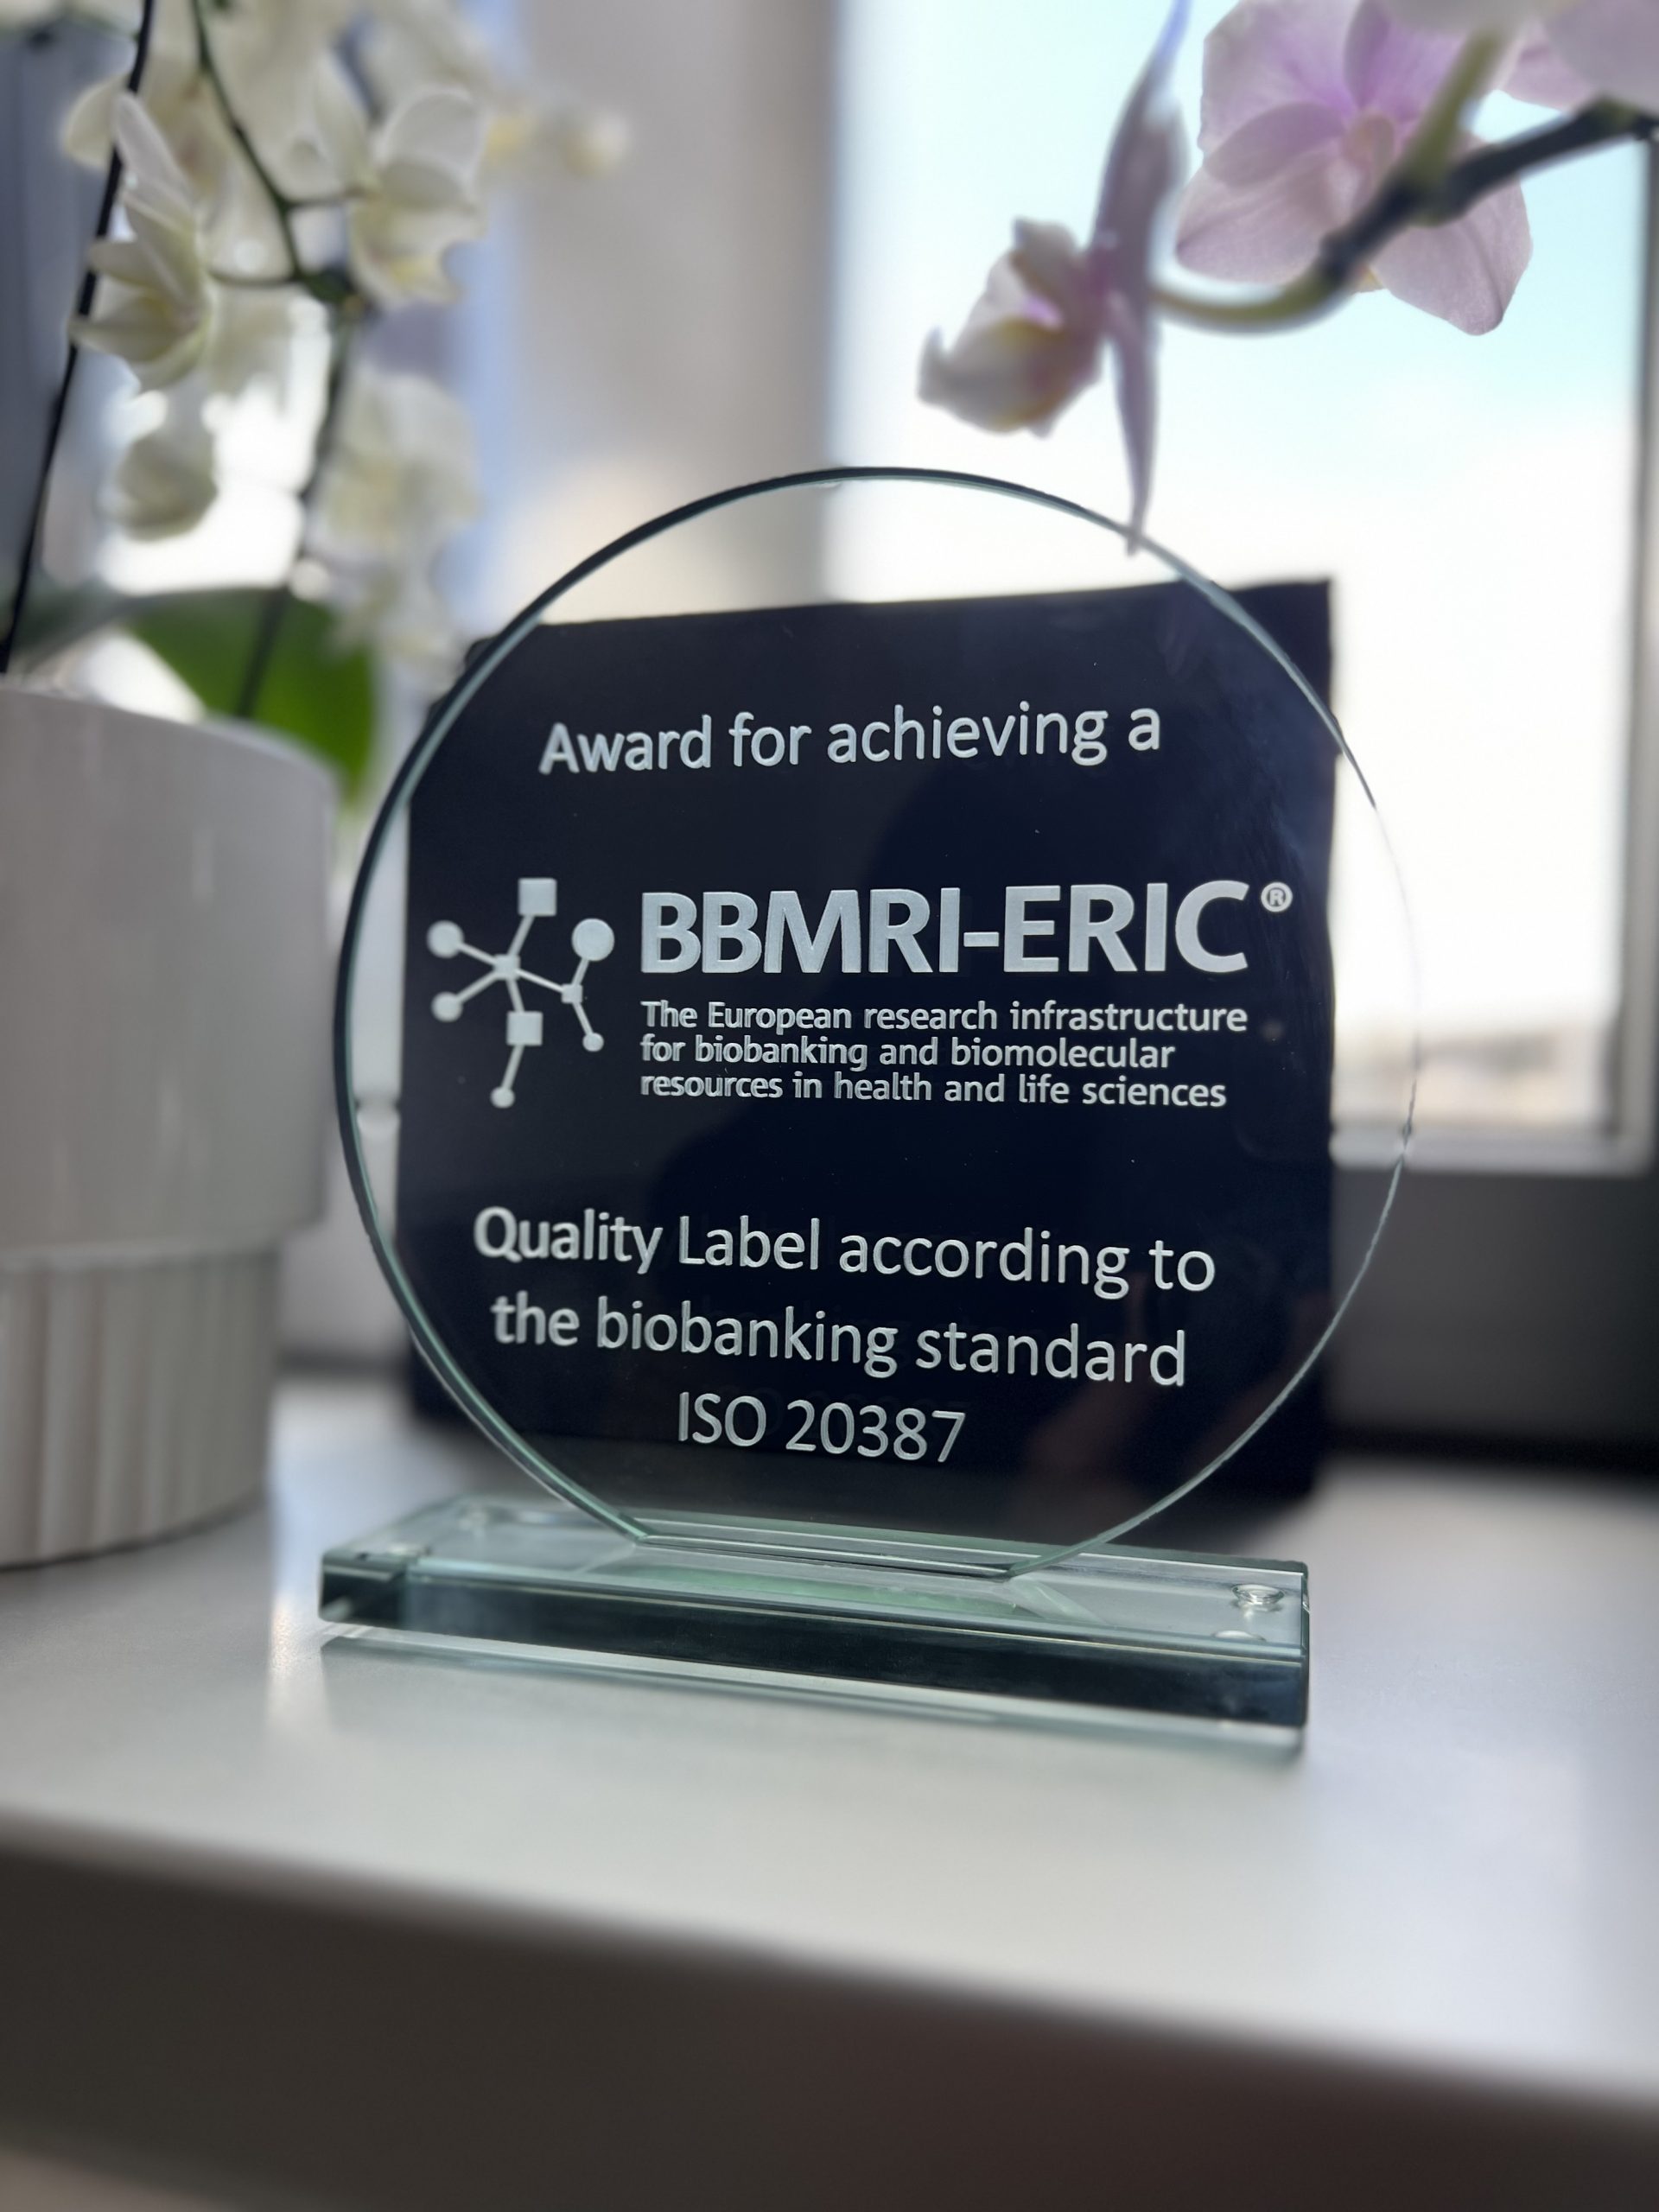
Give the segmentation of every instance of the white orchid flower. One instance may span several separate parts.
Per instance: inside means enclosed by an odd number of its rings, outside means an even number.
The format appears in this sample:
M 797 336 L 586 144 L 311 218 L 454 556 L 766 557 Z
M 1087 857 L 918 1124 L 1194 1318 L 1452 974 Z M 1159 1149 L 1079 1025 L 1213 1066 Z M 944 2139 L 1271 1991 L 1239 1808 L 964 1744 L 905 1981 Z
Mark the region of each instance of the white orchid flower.
M 435 695 L 453 677 L 461 653 L 462 636 L 457 620 L 432 577 L 405 569 L 385 569 L 359 573 L 341 604 L 341 637 L 346 641 L 371 641 L 378 653 L 400 665 L 421 689 Z
M 143 79 L 142 101 L 203 204 L 211 204 L 220 188 L 233 143 L 216 100 L 200 70 L 190 0 L 157 0 Z M 64 151 L 82 166 L 102 171 L 110 158 L 115 105 L 128 84 L 124 68 L 88 86 L 71 105 L 60 132 Z
M 450 672 L 459 640 L 432 581 L 433 566 L 449 537 L 480 512 L 472 425 L 461 404 L 427 378 L 359 366 L 346 387 L 334 439 L 320 485 L 308 550 L 326 565 L 349 633 L 367 638 L 435 684 Z
M 213 321 L 213 292 L 203 260 L 200 210 L 195 196 L 153 120 L 132 95 L 124 92 L 115 105 L 114 135 L 125 168 L 123 205 L 131 235 L 99 239 L 88 250 L 88 264 L 104 278 L 91 317 L 72 317 L 68 333 L 75 343 L 126 359 L 144 388 L 160 388 L 176 383 L 196 365 L 206 348 Z
M 342 172 L 341 160 L 355 156 L 365 130 L 361 105 L 335 45 L 358 10 L 351 0 L 258 0 L 213 18 L 213 53 L 231 103 L 270 175 L 282 190 L 296 197 L 327 194 L 353 181 Z M 342 111 L 352 118 L 345 156 L 340 152 Z
M 369 18 L 363 27 L 361 46 L 365 71 L 383 105 L 389 108 L 418 91 L 445 85 L 468 92 L 481 105 L 490 106 L 505 90 L 485 39 L 451 0 L 371 0 Z
M 1573 108 L 1600 94 L 1649 111 L 1659 111 L 1659 8 L 1655 0 L 1384 0 L 1389 12 L 1412 27 L 1463 35 L 1485 31 L 1522 41 L 1503 86 L 1518 97 L 1547 106 Z
M 327 117 L 343 105 L 353 111 L 353 148 L 366 144 L 366 122 L 333 44 L 355 12 L 351 0 L 260 0 L 209 16 L 213 60 L 238 120 L 248 132 L 269 175 L 280 188 L 296 197 L 336 193 L 346 181 L 326 151 L 332 137 Z M 141 98 L 201 202 L 213 258 L 240 274 L 268 276 L 283 272 L 287 252 L 266 192 L 237 145 L 218 92 L 200 66 L 196 22 L 190 0 L 158 0 Z M 89 87 L 73 105 L 60 134 L 67 152 L 86 166 L 101 169 L 108 160 L 113 105 L 126 85 L 124 73 Z
M 347 385 L 320 492 L 317 515 L 322 537 L 378 559 L 397 560 L 410 553 L 429 559 L 456 529 L 476 516 L 479 505 L 473 432 L 469 417 L 461 404 L 432 379 L 412 372 L 389 372 L 365 363 L 355 369 Z
M 245 275 L 271 276 L 282 273 L 286 261 L 282 235 L 264 189 L 237 147 L 217 92 L 200 66 L 196 29 L 189 0 L 158 0 L 140 98 L 200 203 L 209 261 Z M 114 105 L 126 87 L 124 72 L 90 86 L 73 105 L 62 126 L 61 142 L 69 156 L 86 167 L 102 170 L 109 158 Z M 248 20 L 241 14 L 213 19 L 226 27 Z M 232 54 L 239 51 L 233 37 L 226 42 Z M 216 54 L 224 31 L 214 32 Z
M 112 475 L 104 505 L 109 518 L 132 537 L 149 539 L 181 534 L 199 524 L 217 495 L 214 442 L 202 415 L 205 394 L 200 379 L 193 378 L 170 390 L 160 423 L 127 447 Z
M 360 54 L 365 73 L 387 111 L 421 91 L 445 85 L 466 92 L 478 103 L 485 119 L 483 167 L 487 173 L 531 167 L 544 154 L 570 175 L 589 180 L 611 174 L 627 156 L 631 136 L 626 120 L 614 111 L 569 94 L 552 96 L 528 92 L 521 80 L 505 73 L 476 29 L 449 0 L 378 0 L 361 35 Z
M 368 296 L 385 307 L 411 300 L 449 301 L 458 295 L 442 262 L 449 247 L 480 236 L 485 222 L 477 185 L 486 134 L 483 113 L 474 99 L 455 87 L 437 87 L 415 92 L 394 109 L 372 135 L 361 184 L 356 187 L 347 215 L 347 247 L 352 270 Z
M 485 134 L 484 112 L 471 94 L 454 86 L 427 86 L 412 92 L 372 129 L 361 99 L 343 70 L 329 56 L 329 65 L 314 73 L 309 124 L 290 147 L 290 178 L 302 168 L 303 181 L 290 181 L 288 188 L 341 198 L 346 202 L 346 245 L 352 274 L 378 305 L 391 308 L 413 300 L 448 302 L 457 296 L 442 259 L 450 246 L 481 234 L 485 218 L 478 188 Z

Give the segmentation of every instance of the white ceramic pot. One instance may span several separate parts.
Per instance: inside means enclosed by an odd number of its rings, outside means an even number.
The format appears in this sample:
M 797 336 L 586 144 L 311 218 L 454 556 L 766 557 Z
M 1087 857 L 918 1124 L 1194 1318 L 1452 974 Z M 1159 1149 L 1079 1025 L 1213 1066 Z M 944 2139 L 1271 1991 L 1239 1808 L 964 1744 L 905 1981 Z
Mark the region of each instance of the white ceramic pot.
M 0 682 L 0 1564 L 63 1556 L 153 1536 L 220 1512 L 256 1493 L 263 1473 L 272 1370 L 278 1243 L 319 1210 L 327 1103 L 331 784 L 314 761 L 237 727 L 183 725 Z

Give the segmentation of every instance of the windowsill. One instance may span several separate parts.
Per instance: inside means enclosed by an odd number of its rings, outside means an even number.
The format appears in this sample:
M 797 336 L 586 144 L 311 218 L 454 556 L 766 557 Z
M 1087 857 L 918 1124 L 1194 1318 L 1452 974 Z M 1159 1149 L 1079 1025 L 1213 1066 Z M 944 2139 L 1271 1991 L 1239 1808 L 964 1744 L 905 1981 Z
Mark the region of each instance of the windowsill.
M 798 2053 L 831 2020 L 821 2094 L 772 2117 L 776 2152 L 836 2164 L 817 2126 L 868 2072 L 885 2049 L 925 2134 L 931 2114 L 996 2099 L 1046 2037 L 1083 2061 L 1074 2106 L 1051 2112 L 1036 2147 L 1017 2108 L 1001 2118 L 1027 2180 L 1133 2171 L 1135 2120 L 1246 2093 L 1264 2138 L 1237 2148 L 1229 2203 L 1244 2206 L 1274 2126 L 1376 2092 L 1387 2113 L 1392 2187 L 1404 2189 L 1418 2111 L 1427 2175 L 1454 2121 L 1485 2159 L 1538 2126 L 1562 2128 L 1591 2205 L 1637 2201 L 1593 2188 L 1600 2155 L 1659 2183 L 1659 1937 L 1653 1591 L 1659 1586 L 1659 1498 L 1618 1484 L 1349 1461 L 1332 1466 L 1313 1502 L 1262 1517 L 1251 1548 L 1307 1559 L 1313 1600 L 1313 1719 L 1301 1754 L 969 1724 L 560 1670 L 419 1657 L 325 1631 L 314 1610 L 320 1549 L 470 1482 L 510 1490 L 516 1478 L 468 1440 L 410 1427 L 385 1388 L 305 1382 L 283 1393 L 272 1510 L 130 1555 L 0 1576 L 0 2131 L 136 2139 L 146 2157 L 201 2156 L 298 2189 L 330 2126 L 284 2071 L 323 2036 L 344 2098 L 360 2064 L 378 2065 L 418 2103 L 423 2067 L 454 2074 L 452 2153 L 472 2128 L 511 2137 L 522 2117 L 469 2109 L 461 2087 L 496 2033 L 495 2080 L 523 2044 L 516 2006 L 560 2055 L 537 2118 L 556 2170 L 563 2078 L 593 2121 L 632 2098 L 732 2094 L 741 2038 L 783 2007 Z M 226 2054 L 257 2027 L 240 2136 L 218 2103 L 207 2125 L 193 2006 L 208 1952 Z M 660 2149 L 666 2202 L 761 2204 L 713 2139 Z M 115 1986 L 149 2018 L 139 2095 L 99 2070 L 99 2006 Z M 671 2050 L 655 2026 L 676 1990 L 709 2033 Z M 1504 2203 L 1544 2203 L 1550 2158 L 1535 2145 Z M 895 2172 L 860 2183 L 863 2205 L 936 2201 Z M 381 2142 L 386 2202 L 427 2202 Z M 302 1962 L 308 2011 L 285 2028 L 282 1976 Z M 630 2140 L 616 2169 L 620 2204 L 651 2145 Z M 390 1941 L 369 1984 L 356 1945 L 377 1928 Z M 118 1896 L 91 1966 L 74 1963 L 99 1914 Z M 444 1970 L 413 2014 L 404 1974 Z M 41 2005 L 54 1975 L 75 1980 L 73 2003 Z M 1056 2056 L 1040 2094 L 1060 2096 L 1068 2061 Z M 183 1939 L 147 1953 L 176 1910 Z

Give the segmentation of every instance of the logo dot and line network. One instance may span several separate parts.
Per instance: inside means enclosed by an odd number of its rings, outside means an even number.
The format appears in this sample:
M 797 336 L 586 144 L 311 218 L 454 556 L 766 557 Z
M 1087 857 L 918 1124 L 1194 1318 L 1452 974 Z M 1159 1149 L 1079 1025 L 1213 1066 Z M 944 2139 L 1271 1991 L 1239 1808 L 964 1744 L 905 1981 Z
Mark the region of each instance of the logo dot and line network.
M 432 1013 L 442 1022 L 458 1020 L 467 1002 L 499 983 L 504 985 L 509 1003 L 505 1029 L 509 1058 L 502 1081 L 490 1094 L 492 1104 L 505 1109 L 514 1104 L 516 1080 L 526 1050 L 543 1044 L 543 1013 L 525 1006 L 522 986 L 532 985 L 552 993 L 575 1013 L 587 1052 L 602 1051 L 605 1039 L 590 1023 L 584 1001 L 584 980 L 590 964 L 610 955 L 616 941 L 610 925 L 593 917 L 576 923 L 570 935 L 577 965 L 569 982 L 556 982 L 525 967 L 521 954 L 537 919 L 553 917 L 556 910 L 556 881 L 552 877 L 520 878 L 518 887 L 518 925 L 507 949 L 499 954 L 488 954 L 467 941 L 460 925 L 448 919 L 433 923 L 427 934 L 427 947 L 437 957 L 447 960 L 460 957 L 479 963 L 485 972 L 458 991 L 439 993 L 432 1001 Z

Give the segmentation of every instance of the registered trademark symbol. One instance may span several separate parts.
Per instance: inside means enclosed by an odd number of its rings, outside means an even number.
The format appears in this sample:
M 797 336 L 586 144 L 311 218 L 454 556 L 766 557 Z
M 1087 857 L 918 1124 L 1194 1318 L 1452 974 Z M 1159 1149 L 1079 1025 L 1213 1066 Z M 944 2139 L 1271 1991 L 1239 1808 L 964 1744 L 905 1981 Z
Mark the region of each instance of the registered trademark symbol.
M 1261 904 L 1270 913 L 1281 913 L 1292 905 L 1294 895 L 1290 887 L 1282 881 L 1274 880 L 1264 886 L 1260 893 Z

